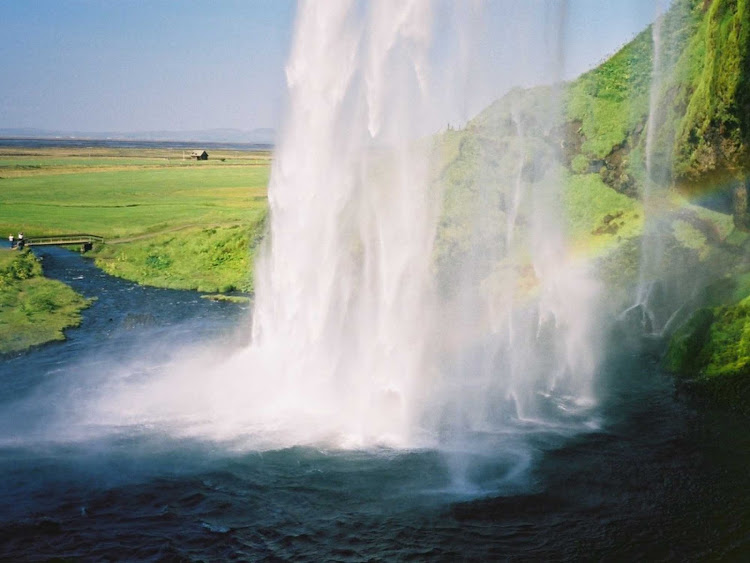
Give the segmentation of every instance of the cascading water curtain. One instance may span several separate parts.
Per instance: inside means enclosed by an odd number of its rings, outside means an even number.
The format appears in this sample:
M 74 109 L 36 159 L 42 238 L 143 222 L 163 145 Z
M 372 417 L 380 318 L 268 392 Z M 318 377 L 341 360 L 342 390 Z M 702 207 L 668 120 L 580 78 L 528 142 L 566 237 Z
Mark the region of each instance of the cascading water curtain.
M 559 160 L 554 143 L 543 141 L 559 120 L 560 89 L 550 88 L 543 103 L 508 107 L 517 134 L 508 146 L 493 145 L 491 130 L 465 129 L 466 143 L 477 147 L 478 160 L 468 176 L 473 192 L 464 211 L 468 225 L 465 254 L 456 258 L 457 288 L 453 297 L 437 296 L 435 242 L 441 217 L 442 185 L 434 170 L 443 166 L 430 129 L 438 112 L 453 104 L 465 106 L 462 83 L 440 82 L 435 76 L 468 76 L 470 72 L 434 73 L 436 47 L 453 35 L 463 47 L 457 57 L 442 55 L 441 66 L 463 64 L 470 58 L 466 41 L 477 19 L 445 17 L 447 6 L 425 0 L 405 2 L 301 2 L 295 39 L 287 69 L 290 99 L 288 116 L 275 157 L 269 189 L 270 229 L 267 250 L 257 265 L 253 344 L 241 360 L 247 373 L 244 393 L 259 397 L 247 406 L 249 417 L 293 443 L 328 439 L 349 447 L 375 444 L 447 446 L 468 443 L 478 433 L 504 433 L 530 423 L 564 426 L 592 403 L 591 383 L 598 358 L 594 335 L 596 288 L 586 268 L 567 249 Z M 546 61 L 553 79 L 559 76 L 565 3 L 545 31 L 550 36 Z M 488 163 L 498 159 L 513 160 L 508 176 L 497 175 Z M 435 36 L 435 9 L 444 11 L 439 37 Z M 508 9 L 523 13 L 525 9 L 510 3 Z
M 564 38 L 567 4 L 557 3 L 545 29 L 548 46 L 545 56 L 553 86 L 508 96 L 493 105 L 496 118 L 476 122 L 462 149 L 474 159 L 475 165 L 465 192 L 470 192 L 460 211 L 470 218 L 465 221 L 470 243 L 459 259 L 458 290 L 443 312 L 453 328 L 447 340 L 457 344 L 448 356 L 449 375 L 435 393 L 443 416 L 438 425 L 447 443 L 462 448 L 475 435 L 544 427 L 573 428 L 587 426 L 594 401 L 594 380 L 600 356 L 598 301 L 601 290 L 587 261 L 575 255 L 569 247 L 565 223 L 564 184 L 559 148 L 551 133 L 561 120 L 561 81 L 565 49 Z
M 429 371 L 425 359 L 431 321 L 431 262 L 437 200 L 428 188 L 427 152 L 415 142 L 430 92 L 427 59 L 432 18 L 429 1 L 357 3 L 356 2 L 303 2 L 299 8 L 295 41 L 287 69 L 290 98 L 289 114 L 275 158 L 269 190 L 270 212 L 270 249 L 258 267 L 257 298 L 253 329 L 254 347 L 274 383 L 268 408 L 284 420 L 304 421 L 309 416 L 316 426 L 358 444 L 380 440 L 396 444 L 408 442 L 415 415 L 413 397 L 416 381 Z
M 675 126 L 669 114 L 670 99 L 675 77 L 673 73 L 680 52 L 682 19 L 689 7 L 686 3 L 677 3 L 670 8 L 666 0 L 656 2 L 656 16 L 651 28 L 652 50 L 652 65 L 645 142 L 645 167 L 641 198 L 643 203 L 644 227 L 641 240 L 639 273 L 634 305 L 625 312 L 640 321 L 640 331 L 644 336 L 660 338 L 666 335 L 684 318 L 686 305 L 694 297 L 693 293 L 700 285 L 701 276 L 685 275 L 683 265 L 675 261 L 672 239 L 672 226 L 680 210 L 671 195 L 672 173 L 672 155 L 675 138 Z

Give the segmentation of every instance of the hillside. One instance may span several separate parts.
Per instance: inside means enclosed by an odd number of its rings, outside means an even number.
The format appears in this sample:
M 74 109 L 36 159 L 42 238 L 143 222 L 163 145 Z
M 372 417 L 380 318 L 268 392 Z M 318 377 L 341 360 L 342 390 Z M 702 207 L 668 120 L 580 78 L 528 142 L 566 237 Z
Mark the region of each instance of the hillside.
M 599 277 L 609 292 L 613 315 L 631 304 L 646 253 L 652 253 L 651 274 L 659 276 L 660 293 L 652 308 L 664 310 L 664 332 L 673 330 L 671 311 L 684 313 L 708 306 L 703 323 L 689 322 L 676 338 L 692 340 L 691 347 L 671 346 L 667 368 L 696 380 L 718 374 L 750 380 L 750 351 L 741 346 L 725 346 L 719 342 L 746 342 L 750 327 L 747 303 L 750 287 L 741 281 L 750 269 L 748 190 L 750 186 L 750 83 L 750 5 L 744 0 L 677 0 L 663 17 L 608 60 L 569 84 L 513 91 L 491 105 L 462 130 L 445 132 L 438 145 L 444 162 L 435 179 L 446 193 L 436 250 L 442 293 L 450 300 L 456 293 L 467 264 L 471 264 L 482 287 L 492 287 L 494 278 L 514 268 L 518 286 L 533 293 L 536 282 L 533 269 L 509 265 L 509 254 L 524 255 L 535 230 L 553 236 L 566 231 L 572 253 L 594 259 Z M 547 198 L 545 205 L 564 210 L 565 226 L 533 226 L 541 198 Z M 699 360 L 678 350 L 705 350 Z M 558 192 L 551 191 L 550 185 L 563 186 Z M 689 328 L 701 325 L 697 335 Z

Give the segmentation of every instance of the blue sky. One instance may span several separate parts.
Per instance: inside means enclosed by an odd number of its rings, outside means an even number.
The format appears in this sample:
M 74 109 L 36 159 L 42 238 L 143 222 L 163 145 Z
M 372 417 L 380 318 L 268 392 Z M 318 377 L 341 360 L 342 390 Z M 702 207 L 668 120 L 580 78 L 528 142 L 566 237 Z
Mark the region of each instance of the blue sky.
M 284 65 L 292 38 L 296 5 L 292 0 L 181 0 L 175 2 L 147 0 L 0 0 L 0 127 L 30 127 L 76 131 L 130 131 L 278 127 L 284 106 Z M 655 18 L 655 0 L 570 0 L 565 29 L 566 36 L 564 75 L 570 79 L 612 53 Z M 492 31 L 509 28 L 507 2 L 486 0 L 479 25 L 484 28 L 487 63 L 481 103 L 502 94 L 513 83 L 528 85 L 549 81 L 549 70 L 537 63 L 535 52 L 523 53 L 523 65 L 518 64 L 519 55 Z M 539 14 L 554 13 L 560 0 L 514 0 L 526 10 L 529 20 L 509 23 L 520 33 L 539 33 Z

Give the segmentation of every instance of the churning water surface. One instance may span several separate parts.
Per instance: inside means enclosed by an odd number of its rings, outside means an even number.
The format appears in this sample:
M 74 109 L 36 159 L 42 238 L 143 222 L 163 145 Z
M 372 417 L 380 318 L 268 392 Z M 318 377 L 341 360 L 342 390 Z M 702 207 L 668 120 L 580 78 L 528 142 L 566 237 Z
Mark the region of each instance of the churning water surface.
M 69 339 L 2 361 L 0 396 L 0 558 L 7 560 L 43 560 L 48 558 L 136 560 L 446 560 L 652 558 L 671 560 L 740 559 L 750 554 L 749 451 L 745 420 L 694 409 L 675 397 L 671 381 L 657 371 L 653 360 L 624 350 L 611 354 L 600 380 L 601 428 L 572 437 L 553 431 L 528 431 L 521 447 L 514 443 L 522 429 L 504 436 L 476 437 L 463 453 L 436 449 L 335 449 L 324 443 L 282 448 L 248 448 L 244 441 L 186 437 L 157 425 L 131 423 L 103 430 L 80 409 L 91 403 L 77 400 L 111 384 L 114 377 L 147 380 L 178 356 L 222 354 L 246 344 L 248 311 L 238 305 L 206 301 L 194 293 L 143 288 L 105 275 L 74 253 L 55 249 L 42 251 L 47 275 L 64 280 L 86 296 L 99 298 L 85 314 L 83 327 L 68 332 Z M 466 464 L 463 482 L 456 483 L 455 463 Z

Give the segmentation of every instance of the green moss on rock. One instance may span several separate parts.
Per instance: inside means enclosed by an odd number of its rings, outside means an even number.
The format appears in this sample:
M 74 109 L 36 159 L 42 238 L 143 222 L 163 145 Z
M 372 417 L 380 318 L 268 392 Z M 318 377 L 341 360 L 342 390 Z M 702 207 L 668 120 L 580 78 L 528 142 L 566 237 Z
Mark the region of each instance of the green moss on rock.
M 577 154 L 571 161 L 571 168 L 574 173 L 578 174 L 582 174 L 588 171 L 589 165 L 589 160 L 585 155 L 581 154 Z
M 750 300 L 733 306 L 720 307 L 714 311 L 715 318 L 710 328 L 707 340 L 701 352 L 699 363 L 706 363 L 702 373 L 707 377 L 717 377 L 725 375 L 744 374 L 750 375 Z
M 684 117 L 679 125 L 674 147 L 675 173 L 680 180 L 693 184 L 705 183 L 707 177 L 729 177 L 746 172 L 750 153 L 750 2 L 746 0 L 715 0 L 709 3 L 702 2 L 693 9 L 704 12 L 698 32 L 693 37 L 683 57 L 687 73 L 693 76 L 690 87 L 685 93 L 687 102 Z
M 648 95 L 650 82 L 652 49 L 650 27 L 612 57 L 598 67 L 583 75 L 570 85 L 566 93 L 565 106 L 568 120 L 580 122 L 583 139 L 581 151 L 592 159 L 604 159 L 616 147 L 625 143 L 629 135 L 645 121 L 648 113 Z
M 699 361 L 700 356 L 708 339 L 711 326 L 715 318 L 713 310 L 705 307 L 695 312 L 687 323 L 676 332 L 672 337 L 663 362 L 664 368 L 673 373 L 690 376 L 699 375 L 703 367 Z
M 673 335 L 663 362 L 665 369 L 680 376 L 689 389 L 723 405 L 748 412 L 750 404 L 750 297 L 736 304 L 698 310 L 692 317 L 689 322 Z

